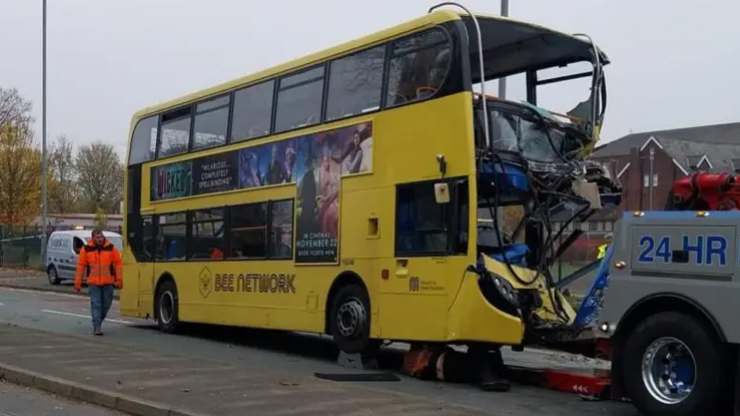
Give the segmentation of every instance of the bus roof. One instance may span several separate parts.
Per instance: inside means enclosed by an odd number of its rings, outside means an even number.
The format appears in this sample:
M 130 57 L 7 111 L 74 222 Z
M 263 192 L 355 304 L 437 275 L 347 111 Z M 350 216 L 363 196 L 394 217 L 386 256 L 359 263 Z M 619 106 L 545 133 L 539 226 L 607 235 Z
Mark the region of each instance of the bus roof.
M 446 22 L 457 20 L 471 21 L 466 13 L 460 13 L 446 9 L 436 11 L 403 23 L 309 55 L 230 81 L 143 109 L 135 113 L 133 122 L 146 116 L 207 98 L 263 79 L 267 79 L 345 54 L 392 38 Z M 483 43 L 484 52 L 504 46 L 522 49 L 523 44 L 539 45 L 539 54 L 548 44 L 548 40 L 557 42 L 554 52 L 545 58 L 550 60 L 575 62 L 585 59 L 586 51 L 591 49 L 591 44 L 580 38 L 541 26 L 513 19 L 475 13 L 482 23 L 481 28 L 484 38 L 491 41 Z M 531 48 L 533 53 L 528 55 L 528 59 L 501 69 L 507 72 L 497 76 L 504 76 L 515 70 L 510 68 L 533 64 L 532 59 L 537 56 L 535 48 Z M 498 32 L 495 36 L 486 36 L 487 32 L 502 30 L 511 30 L 511 35 L 502 38 Z M 477 44 L 471 39 L 470 46 L 472 56 L 477 55 Z M 486 79 L 501 71 L 487 69 Z M 609 63 L 605 55 L 602 55 L 603 63 Z M 476 73 L 472 79 L 476 80 L 480 75 Z
M 486 80 L 508 76 L 530 70 L 537 70 L 568 65 L 573 63 L 592 60 L 594 47 L 588 39 L 583 36 L 576 36 L 542 26 L 514 19 L 475 13 L 479 23 L 483 41 L 484 64 Z M 475 25 L 466 13 L 463 17 L 469 33 L 475 33 Z M 480 82 L 479 66 L 475 64 L 471 66 L 473 82 Z M 469 45 L 471 57 L 477 60 L 478 48 L 477 42 L 471 41 Z M 605 53 L 597 47 L 601 65 L 607 65 L 609 60 Z

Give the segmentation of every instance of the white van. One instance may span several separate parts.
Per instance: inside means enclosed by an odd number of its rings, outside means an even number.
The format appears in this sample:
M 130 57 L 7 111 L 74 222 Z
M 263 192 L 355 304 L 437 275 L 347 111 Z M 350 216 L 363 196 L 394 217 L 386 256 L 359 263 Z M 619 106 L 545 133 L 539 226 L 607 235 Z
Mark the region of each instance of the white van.
M 56 231 L 51 234 L 48 241 L 45 266 L 50 284 L 57 285 L 64 280 L 74 280 L 75 277 L 78 255 L 81 249 L 92 236 L 92 230 L 71 230 L 67 231 Z M 123 240 L 120 234 L 105 231 L 104 235 L 121 253 L 123 248 Z

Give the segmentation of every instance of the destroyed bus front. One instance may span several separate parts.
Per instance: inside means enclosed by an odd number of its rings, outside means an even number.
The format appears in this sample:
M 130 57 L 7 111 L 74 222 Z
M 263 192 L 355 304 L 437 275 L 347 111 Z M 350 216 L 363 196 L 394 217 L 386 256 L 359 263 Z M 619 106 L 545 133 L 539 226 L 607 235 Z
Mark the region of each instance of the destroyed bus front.
M 618 203 L 620 190 L 602 166 L 584 160 L 597 143 L 604 116 L 606 89 L 603 68 L 609 60 L 585 35 L 569 35 L 534 25 L 497 17 L 462 15 L 469 37 L 470 69 L 474 100 L 477 224 L 477 265 L 470 267 L 467 273 L 477 275 L 477 288 L 470 282 L 464 282 L 450 315 L 451 327 L 463 332 L 472 323 L 463 323 L 456 319 L 470 313 L 496 317 L 495 324 L 504 326 L 492 342 L 506 343 L 537 342 L 551 334 L 561 334 L 572 327 L 575 312 L 558 290 L 551 272 L 552 264 L 579 236 L 580 230 L 571 231 L 570 224 L 583 222 L 606 203 Z M 583 92 L 586 98 L 564 114 L 538 107 L 538 87 L 580 78 L 590 80 L 589 86 Z M 526 78 L 526 101 L 509 100 L 486 93 L 486 82 L 516 75 Z M 589 71 L 545 78 L 541 75 L 548 70 L 585 65 Z M 465 309 L 467 313 L 457 313 L 456 308 Z M 552 219 L 558 215 L 558 226 Z

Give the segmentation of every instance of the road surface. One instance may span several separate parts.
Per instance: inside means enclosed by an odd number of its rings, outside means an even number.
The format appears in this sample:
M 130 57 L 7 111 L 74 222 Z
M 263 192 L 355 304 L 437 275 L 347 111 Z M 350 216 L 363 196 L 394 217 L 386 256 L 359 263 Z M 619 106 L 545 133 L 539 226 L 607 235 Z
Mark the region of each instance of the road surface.
M 120 416 L 124 416 L 120 413 L 114 412 L 94 406 L 61 399 L 35 390 L 6 383 L 0 381 L 0 416 Z
M 278 371 L 312 377 L 315 372 L 338 372 L 342 370 L 334 363 L 336 349 L 325 339 L 300 334 L 213 327 L 194 327 L 184 335 L 167 335 L 159 333 L 152 322 L 119 317 L 115 303 L 105 327 L 105 341 L 122 346 L 137 347 L 167 353 L 175 352 L 193 357 L 211 360 L 266 371 Z M 630 404 L 611 402 L 587 402 L 574 395 L 549 391 L 529 386 L 515 385 L 510 393 L 486 393 L 472 386 L 429 382 L 403 377 L 401 382 L 387 383 L 366 383 L 366 387 L 403 393 L 444 403 L 461 405 L 513 416 L 597 415 L 610 416 L 636 416 L 637 412 Z M 90 336 L 90 326 L 88 300 L 78 296 L 0 288 L 0 323 L 9 323 L 24 327 L 63 334 Z M 524 352 L 511 357 L 527 360 L 541 360 L 544 355 L 540 353 Z

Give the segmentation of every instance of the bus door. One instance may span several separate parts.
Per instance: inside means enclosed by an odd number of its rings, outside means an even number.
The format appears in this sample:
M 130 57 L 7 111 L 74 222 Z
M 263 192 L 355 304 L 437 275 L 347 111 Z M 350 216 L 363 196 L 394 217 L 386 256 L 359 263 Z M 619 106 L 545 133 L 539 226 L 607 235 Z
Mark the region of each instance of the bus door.
M 380 322 L 383 336 L 404 339 L 440 339 L 446 336 L 447 313 L 451 300 L 468 265 L 469 261 L 466 255 L 468 250 L 469 197 L 467 177 L 442 181 L 430 181 L 402 184 L 396 186 L 394 258 L 385 261 L 382 273 L 388 277 L 381 280 Z
M 139 293 L 148 300 L 153 299 L 154 281 L 155 274 L 156 244 L 155 238 L 156 234 L 156 221 L 155 216 L 152 211 L 151 215 L 143 215 L 141 219 L 142 261 L 139 262 Z
M 154 226 L 154 209 L 142 209 L 142 164 L 128 167 L 127 178 L 127 206 L 125 222 L 125 229 L 123 257 L 124 267 L 124 289 L 121 294 L 121 308 L 129 310 L 141 310 L 142 300 L 142 292 L 145 288 L 150 287 L 154 272 L 153 240 Z M 150 291 L 149 298 L 145 304 L 152 304 Z

